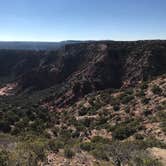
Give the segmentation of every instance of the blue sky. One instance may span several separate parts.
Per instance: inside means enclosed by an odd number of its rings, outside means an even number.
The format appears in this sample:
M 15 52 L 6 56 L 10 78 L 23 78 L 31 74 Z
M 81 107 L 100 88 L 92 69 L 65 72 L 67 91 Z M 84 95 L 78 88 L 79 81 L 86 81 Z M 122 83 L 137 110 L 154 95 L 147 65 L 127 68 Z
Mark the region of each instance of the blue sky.
M 0 41 L 50 41 L 73 40 L 104 40 L 108 39 L 113 40 L 127 40 L 150 39 L 166 39 L 166 0 L 0 0 Z

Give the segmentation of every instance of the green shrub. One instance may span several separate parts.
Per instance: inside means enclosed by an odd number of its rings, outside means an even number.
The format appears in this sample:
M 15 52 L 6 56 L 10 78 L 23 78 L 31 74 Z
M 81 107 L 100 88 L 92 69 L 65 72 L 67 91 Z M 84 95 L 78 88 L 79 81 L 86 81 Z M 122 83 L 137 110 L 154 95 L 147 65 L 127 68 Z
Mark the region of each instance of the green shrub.
M 51 151 L 52 150 L 54 152 L 58 152 L 61 147 L 62 149 L 64 145 L 61 141 L 55 140 L 50 140 L 48 144 Z
M 144 104 L 148 104 L 150 100 L 150 98 L 149 98 L 143 97 L 145 98 L 142 98 L 141 102 Z
M 143 140 L 144 139 L 143 135 L 139 134 L 135 134 L 135 138 L 138 140 Z
M 7 121 L 0 121 L 0 131 L 5 132 L 3 133 L 7 133 L 10 132 L 11 128 L 10 123 Z
M 164 111 L 160 111 L 157 115 L 158 119 L 159 117 L 160 125 L 161 129 L 166 133 L 166 112 Z
M 143 112 L 145 116 L 151 115 L 153 113 L 149 110 L 144 110 L 144 112 Z
M 144 97 L 146 95 L 144 91 L 145 90 L 142 90 L 140 91 L 135 95 L 139 97 Z
M 159 86 L 155 85 L 152 87 L 152 92 L 157 95 L 161 95 L 162 94 L 162 90 Z
M 45 162 L 46 160 L 46 154 L 47 148 L 45 140 L 41 139 L 37 139 L 36 137 L 32 137 L 29 135 L 30 138 L 28 138 L 28 136 L 25 138 L 26 137 L 22 138 L 26 140 L 23 141 L 18 143 L 16 149 L 12 151 L 12 155 L 10 155 L 9 162 L 13 163 L 10 165 L 17 165 L 21 166 L 28 165 L 36 166 L 39 161 L 41 162 Z
M 80 144 L 80 148 L 85 151 L 89 151 L 88 152 L 94 149 L 93 144 L 90 142 L 85 142 Z
M 137 145 L 138 143 L 141 149 L 145 149 L 155 147 L 161 148 L 165 149 L 166 148 L 166 144 L 154 138 L 150 137 L 146 138 L 142 141 L 137 142 Z
M 134 92 L 132 88 L 128 88 L 130 89 L 125 90 L 124 94 L 125 92 L 125 95 L 133 95 Z
M 73 158 L 75 154 L 73 150 L 70 149 L 72 148 L 66 147 L 65 146 L 64 152 L 64 156 L 67 158 Z
M 71 138 L 79 138 L 80 134 L 80 131 L 76 130 L 74 131 L 73 131 L 71 136 L 73 137 Z
M 31 150 L 33 150 L 33 151 L 36 155 L 37 157 L 35 158 L 39 161 L 44 161 L 46 158 L 46 154 L 45 153 L 46 147 L 44 142 L 40 141 L 36 141 L 31 144 L 30 145 Z
M 3 150 L 1 151 L 0 152 L 0 166 L 8 166 L 9 156 L 8 157 L 8 152 L 7 152 Z
M 120 103 L 120 98 L 118 97 L 114 97 L 112 96 L 110 100 L 110 104 L 114 106 L 115 105 L 119 105 Z
M 67 144 L 70 140 L 72 137 L 72 130 L 68 129 L 64 129 L 62 128 L 59 133 L 60 141 L 64 142 L 64 144 Z
M 103 115 L 102 114 L 94 125 L 92 125 L 94 128 L 95 125 L 99 127 L 101 127 L 105 124 L 107 123 L 108 119 L 106 116 Z
M 97 113 L 98 109 L 97 109 L 93 106 L 94 107 L 89 107 L 87 110 L 88 115 L 95 115 Z
M 127 122 L 119 124 L 120 125 L 114 126 L 114 128 L 112 130 L 112 135 L 114 139 L 117 139 L 122 140 L 127 138 L 135 133 L 139 128 L 139 123 L 136 121 L 130 121 L 132 122 Z
M 132 100 L 134 99 L 134 95 L 130 95 L 126 94 L 128 95 L 124 94 L 120 96 L 120 97 L 122 104 L 126 104 Z
M 160 125 L 164 133 L 166 134 L 166 121 L 161 122 L 161 125 Z
M 87 114 L 87 109 L 83 107 L 84 108 L 82 108 L 78 111 L 78 115 L 81 116 L 83 116 Z
M 157 117 L 158 117 L 160 121 L 166 121 L 166 112 L 165 111 L 161 111 L 157 113 Z
M 113 107 L 114 111 L 119 111 L 120 110 L 120 106 L 118 105 L 114 105 Z
M 79 119 L 78 124 L 81 126 L 86 127 L 90 127 L 93 121 L 93 119 L 91 118 L 85 118 L 80 120 Z
M 94 136 L 91 140 L 92 143 L 100 143 L 105 144 L 110 143 L 110 140 L 108 138 L 104 138 L 100 136 Z
M 162 165 L 158 160 L 150 158 L 147 154 L 142 154 L 144 155 L 140 155 L 134 156 L 132 163 L 134 163 L 134 165 L 139 166 L 162 166 Z
M 95 149 L 91 151 L 92 154 L 96 159 L 101 160 L 109 161 L 109 153 L 105 150 L 105 146 L 101 145 L 102 144 L 97 144 L 95 147 Z
M 143 82 L 140 87 L 142 89 L 146 90 L 148 87 L 148 83 L 147 82 Z

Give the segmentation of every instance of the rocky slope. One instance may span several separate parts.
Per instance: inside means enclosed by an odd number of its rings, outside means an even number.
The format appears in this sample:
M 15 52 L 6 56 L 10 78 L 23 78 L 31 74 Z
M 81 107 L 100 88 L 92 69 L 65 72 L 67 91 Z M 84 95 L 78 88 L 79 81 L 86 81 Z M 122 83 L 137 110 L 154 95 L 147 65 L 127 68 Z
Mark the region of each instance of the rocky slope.
M 101 42 L 95 42 L 70 44 L 55 51 L 40 51 L 0 50 L 0 115 L 2 118 L 0 120 L 0 164 L 6 162 L 12 164 L 27 165 L 30 161 L 33 166 L 40 165 L 88 165 L 116 165 L 114 166 L 127 165 L 157 166 L 166 164 L 164 156 L 166 147 L 166 84 L 166 41 L 149 41 L 123 42 L 103 41 Z
M 166 69 L 166 41 L 149 41 L 127 42 L 105 42 L 95 42 L 75 44 L 68 45 L 56 51 L 22 51 L 0 50 L 0 61 L 2 65 L 0 67 L 0 76 L 1 82 L 13 82 L 18 84 L 17 91 L 30 90 L 41 90 L 53 86 L 62 84 L 61 88 L 67 87 L 63 96 L 63 100 L 70 94 L 71 99 L 65 99 L 64 103 L 59 102 L 62 107 L 65 103 L 69 103 L 91 92 L 98 90 L 103 90 L 109 88 L 118 88 L 131 86 L 136 84 L 141 81 L 149 80 L 155 76 L 165 73 Z

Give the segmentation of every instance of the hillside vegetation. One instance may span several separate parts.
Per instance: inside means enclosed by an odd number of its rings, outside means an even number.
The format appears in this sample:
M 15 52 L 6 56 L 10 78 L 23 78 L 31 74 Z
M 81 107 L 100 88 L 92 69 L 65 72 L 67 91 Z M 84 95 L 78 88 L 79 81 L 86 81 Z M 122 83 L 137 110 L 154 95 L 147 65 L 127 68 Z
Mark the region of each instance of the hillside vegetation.
M 166 41 L 116 42 L 105 41 L 103 42 L 97 42 L 70 44 L 55 51 L 36 51 L 0 50 L 0 61 L 2 64 L 0 70 L 0 165 L 5 166 L 53 166 L 64 165 L 81 166 L 161 166 L 166 164 L 166 159 L 164 155 L 166 152 Z

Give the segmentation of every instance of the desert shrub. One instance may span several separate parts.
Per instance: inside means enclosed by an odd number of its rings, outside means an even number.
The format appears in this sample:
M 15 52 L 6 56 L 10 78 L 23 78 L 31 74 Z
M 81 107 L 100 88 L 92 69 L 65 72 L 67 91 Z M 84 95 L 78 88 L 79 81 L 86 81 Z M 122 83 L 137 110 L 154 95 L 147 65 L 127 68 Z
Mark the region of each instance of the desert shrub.
M 80 120 L 77 122 L 81 125 L 79 126 L 90 127 L 93 121 L 93 119 L 91 118 L 85 118 Z
M 74 116 L 70 116 L 67 121 L 68 121 L 68 125 L 72 125 L 76 126 L 77 125 L 77 121 L 75 117 Z
M 114 128 L 112 130 L 112 135 L 114 139 L 117 139 L 122 140 L 127 138 L 135 133 L 139 128 L 139 122 L 135 121 L 130 121 L 132 122 L 127 122 L 119 124 L 120 125 L 114 126 Z
M 130 107 L 128 106 L 125 107 L 125 112 L 128 113 L 130 113 Z
M 80 148 L 85 151 L 90 151 L 94 149 L 94 147 L 92 143 L 90 142 L 85 142 L 80 144 Z
M 92 138 L 91 142 L 82 143 L 80 146 L 82 150 L 88 151 L 90 153 L 97 159 L 100 160 L 104 160 L 109 161 L 109 159 L 113 160 L 114 164 L 117 165 L 125 165 L 134 166 L 132 165 L 139 166 L 150 166 L 150 164 L 155 166 L 159 166 L 157 161 L 150 158 L 146 152 L 146 149 L 150 147 L 154 147 L 165 148 L 165 144 L 159 141 L 152 138 L 145 139 L 145 140 L 141 138 L 141 139 L 136 140 L 132 141 L 114 141 L 104 140 L 106 139 L 98 136 Z
M 159 166 L 160 163 L 156 160 L 150 158 L 147 153 L 144 147 L 141 145 L 143 141 L 141 140 L 137 140 L 139 141 L 127 141 L 123 142 L 119 141 L 112 142 L 111 144 L 106 147 L 107 152 L 109 153 L 115 165 L 121 166 L 119 165 L 140 166 L 150 166 L 150 164 L 153 166 L 154 163 L 154 166 Z M 147 146 L 146 147 L 147 149 Z
M 8 152 L 4 150 L 1 150 L 0 153 L 0 165 L 3 166 L 8 166 L 9 156 Z
M 35 157 L 36 155 L 36 160 L 39 161 L 44 161 L 46 158 L 46 153 L 47 145 L 45 141 L 41 139 L 38 139 L 32 142 L 27 142 L 27 144 L 25 146 L 25 152 L 26 150 L 28 151 L 29 149 L 29 153 L 34 153 Z
M 99 146 L 96 148 L 91 152 L 94 157 L 99 160 L 104 160 L 109 161 L 109 156 L 107 152 L 105 150 L 103 146 Z
M 143 97 L 141 101 L 143 104 L 148 104 L 150 100 L 150 98 Z
M 137 142 L 137 143 L 141 149 L 145 149 L 154 147 L 163 148 L 165 149 L 166 148 L 166 144 L 156 139 L 151 137 L 148 137 L 146 138 L 142 141 Z
M 72 135 L 72 130 L 65 129 L 61 129 L 59 134 L 60 134 L 61 141 L 65 142 L 66 143 L 71 139 Z
M 129 95 L 124 97 L 123 96 L 122 103 L 122 104 L 126 104 L 135 98 L 134 97 L 133 95 Z
M 138 92 L 137 92 L 136 96 L 141 97 L 145 97 L 145 93 L 143 89 L 142 89 Z
M 97 109 L 93 106 L 94 107 L 89 107 L 87 110 L 88 115 L 95 115 L 96 114 L 98 109 Z
M 151 110 L 146 110 L 148 109 L 144 110 L 144 112 L 143 112 L 145 116 L 148 116 L 152 114 Z
M 148 83 L 147 82 L 143 82 L 140 87 L 141 89 L 146 90 L 148 87 Z
M 160 121 L 165 121 L 166 119 L 166 112 L 165 111 L 161 111 L 157 113 L 157 117 L 158 117 Z
M 21 132 L 20 128 L 19 128 L 16 126 L 12 128 L 14 129 L 11 130 L 11 132 L 12 135 L 16 135 L 20 134 L 20 130 Z
M 104 138 L 100 136 L 94 136 L 91 140 L 92 143 L 98 143 L 105 144 L 110 143 L 110 140 L 108 138 Z
M 113 95 L 110 99 L 110 104 L 114 106 L 115 105 L 119 105 L 120 103 L 120 98 L 118 97 L 113 97 Z
M 160 125 L 164 133 L 166 134 L 166 121 L 161 122 L 161 125 Z
M 143 140 L 144 138 L 144 136 L 140 134 L 135 134 L 135 139 L 139 140 Z
M 133 93 L 129 91 L 128 93 L 128 90 L 125 94 L 125 92 L 120 95 L 119 98 L 122 104 L 126 104 L 132 100 L 134 99 L 134 97 Z
M 83 116 L 87 114 L 87 109 L 83 107 L 84 108 L 82 108 L 78 111 L 78 115 L 81 116 Z
M 54 127 L 52 130 L 52 131 L 54 135 L 54 136 L 58 136 L 58 134 L 60 130 L 58 127 Z
M 118 105 L 114 105 L 113 107 L 114 111 L 119 111 L 120 110 L 120 106 Z
M 30 129 L 36 132 L 41 132 L 42 134 L 43 129 L 47 128 L 46 127 L 44 121 L 40 119 L 36 119 L 35 122 L 34 120 L 32 124 L 31 122 Z
M 103 92 L 100 96 L 102 101 L 105 103 L 109 103 L 111 97 L 110 94 L 112 92 L 107 93 L 109 92 Z
M 71 133 L 72 138 L 79 138 L 80 134 L 80 131 L 76 130 Z
M 133 95 L 134 91 L 133 92 L 133 88 L 128 88 L 130 89 L 126 89 L 124 93 L 126 94 L 124 95 Z
M 91 142 L 85 142 L 80 144 L 80 147 L 82 150 L 90 152 L 95 158 L 100 160 L 104 160 L 108 161 L 109 159 L 109 154 L 107 150 L 106 149 L 107 146 L 109 145 L 110 141 L 109 139 L 98 136 L 94 136 L 91 140 Z
M 142 152 L 142 155 L 141 152 L 136 152 L 138 153 L 134 156 L 132 156 L 132 162 L 131 160 L 129 165 L 132 164 L 130 165 L 141 166 L 162 166 L 162 165 L 158 160 L 150 158 L 145 152 Z
M 112 134 L 114 139 L 117 139 L 122 140 L 128 137 L 134 133 L 135 131 L 131 129 L 127 126 L 120 126 L 116 128 L 113 132 L 113 134 Z
M 5 132 L 3 133 L 7 133 L 10 132 L 11 128 L 10 123 L 7 121 L 2 121 L 4 120 L 0 121 L 0 131 Z
M 102 128 L 104 124 L 106 124 L 108 120 L 108 118 L 106 116 L 102 115 L 101 115 L 98 120 L 97 120 L 95 124 L 93 123 L 92 127 L 93 125 L 93 127 L 96 126 L 100 128 Z
M 49 147 L 51 151 L 56 152 L 58 152 L 61 147 L 62 149 L 64 145 L 62 141 L 56 140 L 50 140 L 48 144 Z
M 120 142 L 121 141 L 117 141 L 113 142 L 106 148 L 110 155 L 115 165 L 119 166 L 122 165 L 128 165 L 127 162 L 128 164 L 130 159 L 131 161 L 131 154 L 139 148 L 138 145 L 130 141 Z
M 20 134 L 21 131 L 24 131 L 28 124 L 28 121 L 21 119 L 21 120 L 16 122 L 15 125 L 15 129 L 18 129 Z
M 8 165 L 18 165 L 20 166 L 25 165 L 29 165 L 34 166 L 38 165 L 39 160 L 40 161 L 45 162 L 46 160 L 46 152 L 47 148 L 45 140 L 32 138 L 31 139 L 25 138 L 23 139 L 28 139 L 28 140 L 21 142 L 18 143 L 17 146 L 13 152 L 12 150 L 12 155 L 10 155 L 9 160 L 9 161 L 11 164 Z
M 157 116 L 159 120 L 161 129 L 166 133 L 166 112 L 165 111 L 162 111 L 158 112 Z
M 13 123 L 19 120 L 19 119 L 18 115 L 15 113 L 13 112 L 15 111 L 11 112 L 13 111 L 8 111 L 5 116 L 6 116 L 6 120 L 11 124 L 15 124 Z
M 73 158 L 75 154 L 73 150 L 71 148 L 67 147 L 65 147 L 64 152 L 64 156 L 67 158 Z
M 106 148 L 108 145 L 104 143 L 100 142 L 102 140 L 97 140 L 97 142 L 93 143 L 93 150 L 90 152 L 96 159 L 101 160 L 109 161 L 109 154 Z
M 162 90 L 159 86 L 155 85 L 153 85 L 152 90 L 153 93 L 157 95 L 161 95 L 162 94 Z
M 162 102 L 156 106 L 156 109 L 159 111 L 161 111 L 165 109 L 166 107 L 166 102 Z
M 77 131 L 82 132 L 86 131 L 86 129 L 81 123 L 77 122 L 77 124 L 75 126 Z

